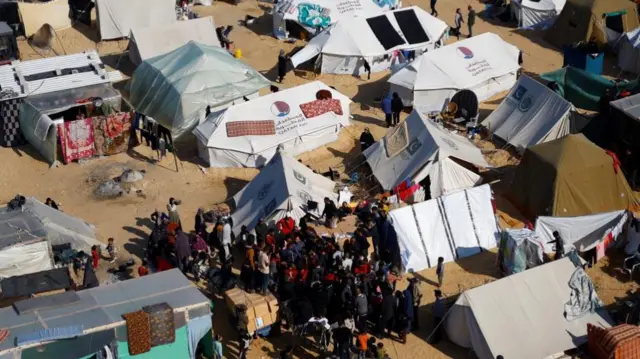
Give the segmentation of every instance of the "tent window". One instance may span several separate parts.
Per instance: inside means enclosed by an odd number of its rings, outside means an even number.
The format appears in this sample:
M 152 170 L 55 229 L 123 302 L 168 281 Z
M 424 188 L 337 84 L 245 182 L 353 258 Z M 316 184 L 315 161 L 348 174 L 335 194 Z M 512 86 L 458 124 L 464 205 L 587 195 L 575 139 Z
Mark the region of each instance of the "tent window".
M 367 19 L 367 23 L 368 23 L 372 31 L 378 40 L 385 50 L 388 50 L 396 46 L 405 44 L 405 42 L 391 24 L 389 20 L 386 15 L 382 15 Z
M 611 13 L 605 14 L 605 24 L 607 28 L 612 30 L 618 33 L 625 33 L 624 28 L 623 15 L 627 12 L 614 12 L 616 13 Z

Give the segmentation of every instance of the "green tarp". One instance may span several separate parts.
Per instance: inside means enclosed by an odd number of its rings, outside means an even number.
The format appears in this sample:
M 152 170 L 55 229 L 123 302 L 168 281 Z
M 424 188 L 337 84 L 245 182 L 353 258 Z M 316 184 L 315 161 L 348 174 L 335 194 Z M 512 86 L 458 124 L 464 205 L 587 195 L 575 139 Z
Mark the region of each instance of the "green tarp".
M 587 110 L 598 111 L 600 98 L 604 94 L 606 89 L 613 89 L 617 87 L 617 91 L 628 90 L 634 93 L 640 92 L 640 87 L 637 81 L 615 83 L 614 81 L 601 76 L 595 75 L 579 69 L 571 67 L 566 67 L 555 71 L 542 74 L 541 78 L 547 81 L 555 81 L 559 86 L 555 91 L 575 106 L 575 107 Z

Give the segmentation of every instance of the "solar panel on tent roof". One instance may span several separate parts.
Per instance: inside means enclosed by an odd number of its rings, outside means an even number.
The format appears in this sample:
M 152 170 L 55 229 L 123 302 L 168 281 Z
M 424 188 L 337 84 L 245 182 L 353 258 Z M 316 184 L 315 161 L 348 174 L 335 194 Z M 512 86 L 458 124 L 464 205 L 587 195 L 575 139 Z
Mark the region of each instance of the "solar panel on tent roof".
M 366 19 L 366 20 L 374 34 L 386 51 L 392 48 L 406 43 L 398 33 L 392 25 L 386 15 L 378 16 Z
M 417 44 L 427 42 L 429 41 L 429 38 L 425 31 L 416 14 L 412 8 L 407 10 L 399 11 L 395 11 L 394 15 L 403 34 L 406 40 L 410 44 Z

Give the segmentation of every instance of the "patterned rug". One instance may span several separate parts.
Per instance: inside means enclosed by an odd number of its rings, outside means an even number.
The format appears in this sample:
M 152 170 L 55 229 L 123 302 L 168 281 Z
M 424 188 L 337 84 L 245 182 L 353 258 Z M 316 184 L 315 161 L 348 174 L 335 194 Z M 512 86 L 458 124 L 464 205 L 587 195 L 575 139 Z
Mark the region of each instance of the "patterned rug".
M 409 143 L 409 137 L 406 122 L 403 122 L 399 125 L 398 125 L 392 133 L 388 134 L 384 137 L 385 148 L 387 155 L 387 157 L 392 158 L 401 152 L 408 147 Z
M 324 114 L 329 112 L 333 112 L 338 115 L 343 115 L 342 107 L 340 100 L 336 99 L 327 99 L 323 100 L 317 100 L 307 103 L 299 105 L 305 117 L 310 119 Z
M 135 355 L 147 352 L 151 350 L 151 331 L 149 317 L 149 315 L 145 312 L 141 310 L 140 311 L 124 314 L 123 317 L 126 321 L 127 331 L 127 339 L 130 355 Z
M 275 135 L 275 122 L 272 120 L 266 120 L 264 121 L 237 121 L 227 122 L 226 127 L 227 133 L 227 137 L 252 136 L 260 136 Z
M 91 119 L 84 119 L 67 122 L 58 126 L 58 132 L 65 164 L 75 160 L 91 157 L 93 156 L 95 152 L 93 126 Z
M 124 152 L 129 148 L 130 132 L 132 124 L 132 114 L 128 112 L 121 112 L 112 114 L 108 116 L 99 116 L 91 118 L 94 134 L 96 155 L 112 155 Z
M 146 306 L 141 309 L 150 315 L 151 335 L 151 343 L 152 347 L 162 345 L 169 344 L 175 342 L 175 321 L 173 308 L 166 303 L 161 303 L 156 305 Z

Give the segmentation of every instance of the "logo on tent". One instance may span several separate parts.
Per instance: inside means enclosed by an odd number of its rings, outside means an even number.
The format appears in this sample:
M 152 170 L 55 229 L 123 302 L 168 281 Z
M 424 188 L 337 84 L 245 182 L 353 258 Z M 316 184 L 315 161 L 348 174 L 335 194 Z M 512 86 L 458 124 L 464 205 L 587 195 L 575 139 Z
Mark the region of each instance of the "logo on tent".
M 529 96 L 524 98 L 519 102 L 518 109 L 522 112 L 526 112 L 532 107 L 533 103 L 533 98 Z
M 514 92 L 512 96 L 512 97 L 518 101 L 522 100 L 522 99 L 528 90 L 528 89 L 522 86 L 518 86 L 516 90 Z
M 412 156 L 421 148 L 422 144 L 418 139 L 414 139 L 408 146 L 407 148 L 407 152 Z
M 307 203 L 310 201 L 314 200 L 313 199 L 310 194 L 302 190 L 299 190 L 297 193 L 299 198 L 306 204 Z
M 277 117 L 283 117 L 287 116 L 290 112 L 290 107 L 286 102 L 280 101 L 275 101 L 271 106 L 271 112 Z
M 474 57 L 474 55 L 473 53 L 469 48 L 465 47 L 458 47 L 456 50 L 457 54 L 461 57 L 465 59 L 470 59 Z
M 451 148 L 457 151 L 459 148 L 456 143 L 452 140 L 448 138 L 442 137 L 441 136 L 441 140 L 445 143 Z
M 306 184 L 306 179 L 303 175 L 298 172 L 294 170 L 293 173 L 296 180 L 297 180 L 304 185 Z
M 277 205 L 276 203 L 276 199 L 274 198 L 266 205 L 264 209 L 264 213 L 263 217 L 266 218 L 270 216 L 275 210 Z
M 273 183 L 271 182 L 266 184 L 260 189 L 260 190 L 257 195 L 258 200 L 263 200 L 268 194 Z

